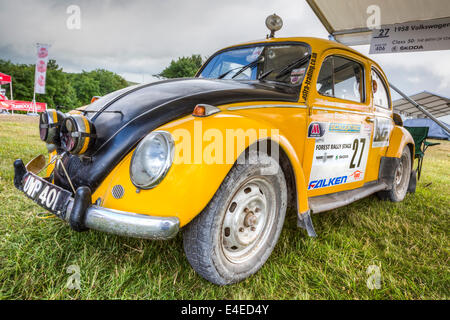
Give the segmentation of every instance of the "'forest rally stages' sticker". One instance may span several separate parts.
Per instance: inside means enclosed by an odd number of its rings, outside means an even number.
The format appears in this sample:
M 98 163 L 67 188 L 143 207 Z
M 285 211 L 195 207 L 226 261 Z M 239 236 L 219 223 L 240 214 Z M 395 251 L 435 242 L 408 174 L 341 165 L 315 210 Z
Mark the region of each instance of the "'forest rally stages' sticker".
M 312 122 L 308 129 L 308 137 L 315 137 L 314 152 L 308 188 L 310 190 L 350 183 L 363 180 L 370 146 L 371 131 L 359 124 L 353 123 L 340 123 Z
M 312 77 L 316 67 L 317 53 L 312 53 L 309 66 L 303 86 L 302 98 L 306 101 L 312 84 Z

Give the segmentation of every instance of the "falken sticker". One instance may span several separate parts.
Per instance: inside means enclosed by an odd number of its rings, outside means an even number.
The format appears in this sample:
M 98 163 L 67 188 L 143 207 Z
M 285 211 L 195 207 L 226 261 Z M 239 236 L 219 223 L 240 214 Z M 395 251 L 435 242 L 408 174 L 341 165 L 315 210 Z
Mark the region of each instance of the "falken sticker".
M 310 181 L 308 186 L 308 190 L 315 189 L 343 184 L 344 182 L 345 184 L 347 180 L 347 176 L 339 176 L 341 177 L 336 177 L 332 178 L 315 180 Z
M 325 126 L 321 123 L 317 122 L 313 122 L 309 125 L 308 132 L 308 137 L 311 138 L 315 138 L 322 137 L 325 133 Z

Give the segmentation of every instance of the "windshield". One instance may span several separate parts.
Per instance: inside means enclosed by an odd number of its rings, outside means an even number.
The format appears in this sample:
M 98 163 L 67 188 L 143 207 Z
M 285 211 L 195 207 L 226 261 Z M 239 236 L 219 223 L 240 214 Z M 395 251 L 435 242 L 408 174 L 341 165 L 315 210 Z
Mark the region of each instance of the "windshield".
M 220 52 L 211 58 L 203 68 L 199 75 L 200 78 L 221 79 L 248 80 L 257 80 L 261 77 L 268 81 L 273 81 L 282 82 L 291 85 L 296 85 L 300 84 L 306 71 L 308 59 L 303 63 L 295 65 L 286 72 L 285 68 L 294 62 L 309 55 L 309 48 L 304 44 L 258 44 L 251 46 L 239 47 Z

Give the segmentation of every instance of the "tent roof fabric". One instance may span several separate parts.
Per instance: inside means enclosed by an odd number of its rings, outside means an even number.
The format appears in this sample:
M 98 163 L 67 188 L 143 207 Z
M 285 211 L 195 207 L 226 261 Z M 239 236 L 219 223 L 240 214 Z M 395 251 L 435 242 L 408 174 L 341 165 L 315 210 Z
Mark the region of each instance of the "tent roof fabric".
M 418 93 L 410 96 L 411 99 L 415 101 L 436 117 L 441 117 L 445 116 L 450 115 L 450 99 L 442 96 L 425 91 Z M 423 117 L 423 113 L 413 105 L 404 99 L 400 99 L 393 102 L 394 111 L 402 114 L 407 116 L 418 117 Z
M 367 24 L 367 20 L 370 15 L 367 11 L 370 6 L 376 4 L 380 9 L 380 13 L 381 25 L 385 25 L 409 22 L 423 20 L 430 20 L 448 17 L 450 16 L 450 6 L 447 0 L 379 0 L 375 1 L 371 0 L 306 0 L 329 33 L 334 36 L 337 41 L 347 45 L 355 45 L 370 44 L 372 30 L 368 29 Z
M 450 140 L 450 134 L 448 133 L 442 128 L 436 124 L 433 120 L 429 119 L 408 119 L 404 121 L 404 126 L 411 127 L 429 127 L 428 135 L 427 137 L 429 138 L 442 139 Z M 446 124 L 445 125 L 450 128 L 450 125 Z

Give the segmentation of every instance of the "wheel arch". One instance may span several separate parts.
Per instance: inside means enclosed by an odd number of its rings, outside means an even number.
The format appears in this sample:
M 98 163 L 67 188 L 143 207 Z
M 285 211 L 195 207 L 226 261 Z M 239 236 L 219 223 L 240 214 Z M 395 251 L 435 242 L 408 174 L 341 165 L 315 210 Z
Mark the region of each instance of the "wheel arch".
M 278 142 L 269 137 L 267 139 L 267 146 L 277 146 L 279 150 L 277 160 L 282 170 L 286 180 L 288 195 L 288 208 L 290 208 L 298 213 L 303 213 L 308 211 L 308 202 L 305 178 L 302 166 L 300 162 L 288 140 L 281 136 Z M 255 144 L 261 143 L 261 139 L 249 145 L 245 151 L 246 153 L 253 148 L 254 148 Z M 271 148 L 268 148 L 268 155 L 272 157 L 273 153 Z
M 386 153 L 386 157 L 391 157 L 400 158 L 403 150 L 406 147 L 408 147 L 411 153 L 411 167 L 413 167 L 414 161 L 415 147 L 414 140 L 409 132 L 403 127 L 396 125 L 393 130 L 390 140 L 389 146 Z

